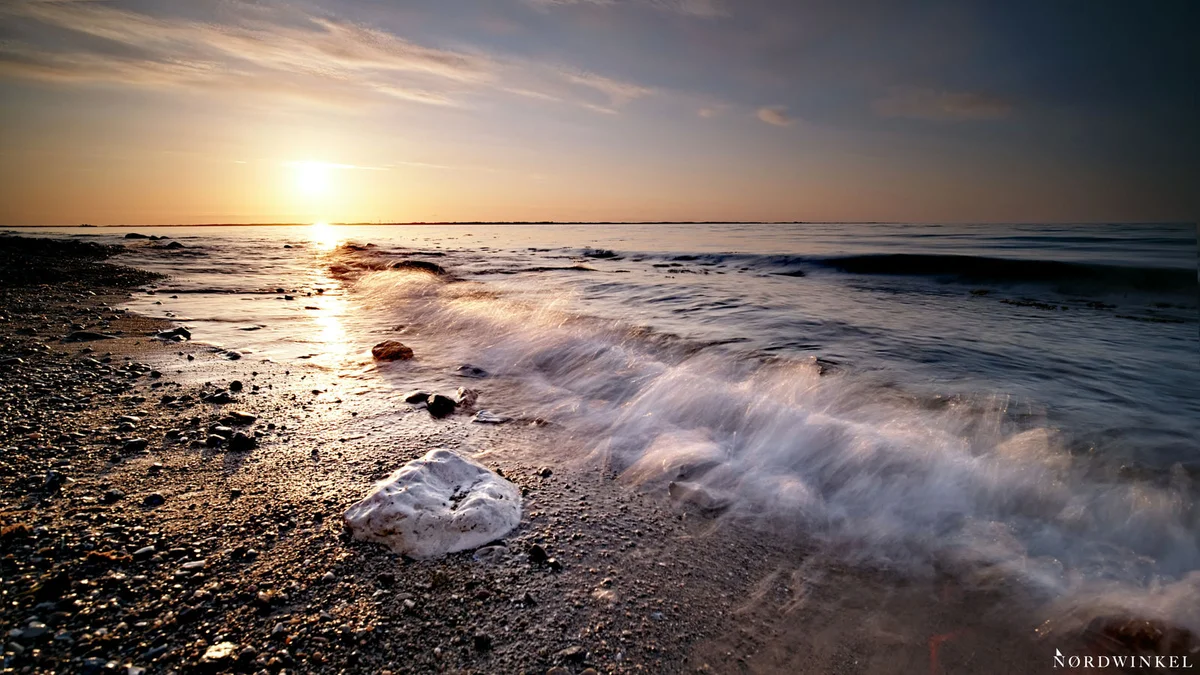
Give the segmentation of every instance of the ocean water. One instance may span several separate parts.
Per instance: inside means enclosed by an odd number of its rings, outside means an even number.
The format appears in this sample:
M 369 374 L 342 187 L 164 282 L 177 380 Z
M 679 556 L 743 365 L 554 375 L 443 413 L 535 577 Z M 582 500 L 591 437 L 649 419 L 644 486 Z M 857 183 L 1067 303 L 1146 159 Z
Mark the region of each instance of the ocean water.
M 168 251 L 163 241 L 123 240 L 124 228 L 36 230 L 130 244 L 122 262 L 171 274 L 152 294 L 137 294 L 130 309 L 187 323 L 197 339 L 241 354 L 378 380 L 377 406 L 401 406 L 394 394 L 417 386 L 454 387 L 465 383 L 455 368 L 466 363 L 484 369 L 490 410 L 504 414 L 554 421 L 574 440 L 565 460 L 592 463 L 626 482 L 715 504 L 728 523 L 831 544 L 852 560 L 918 574 L 949 563 L 1017 579 L 1051 599 L 1103 601 L 1200 629 L 1200 522 L 1195 482 L 1200 476 L 1200 324 L 1198 317 L 1197 229 L 1189 225 L 974 226 L 857 224 L 613 225 L 478 225 L 135 228 L 140 233 L 169 236 L 187 248 Z M 401 339 L 419 354 L 412 363 L 374 369 L 369 347 L 384 338 Z M 441 277 L 391 266 L 406 260 L 432 261 L 450 273 Z

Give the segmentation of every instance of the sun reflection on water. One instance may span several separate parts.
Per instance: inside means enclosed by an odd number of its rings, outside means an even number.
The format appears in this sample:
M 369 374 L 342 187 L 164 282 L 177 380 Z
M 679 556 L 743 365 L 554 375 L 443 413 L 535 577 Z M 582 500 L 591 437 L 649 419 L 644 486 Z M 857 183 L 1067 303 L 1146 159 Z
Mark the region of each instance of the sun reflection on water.
M 324 222 L 315 222 L 311 227 L 311 232 L 310 237 L 314 245 L 323 250 L 331 250 L 337 247 L 340 242 L 336 228 Z

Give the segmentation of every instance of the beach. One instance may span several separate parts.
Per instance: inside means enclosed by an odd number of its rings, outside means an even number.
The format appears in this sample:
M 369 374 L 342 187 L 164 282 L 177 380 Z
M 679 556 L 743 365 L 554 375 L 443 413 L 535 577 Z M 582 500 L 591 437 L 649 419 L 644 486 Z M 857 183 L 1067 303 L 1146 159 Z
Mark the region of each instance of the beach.
M 1051 672 L 1056 648 L 1068 653 L 1196 648 L 1179 615 L 1138 616 L 1119 606 L 1109 612 L 1049 612 L 1045 590 L 1030 586 L 1016 568 L 973 553 L 934 555 L 919 573 L 882 555 L 854 550 L 854 539 L 775 526 L 746 495 L 729 497 L 728 483 L 690 478 L 688 466 L 666 455 L 674 480 L 614 451 L 602 456 L 580 434 L 571 411 L 515 403 L 528 385 L 462 377 L 445 358 L 430 366 L 443 376 L 371 361 L 369 333 L 340 332 L 341 354 L 314 354 L 310 343 L 287 360 L 205 337 L 203 326 L 148 312 L 150 303 L 169 299 L 171 281 L 127 267 L 121 249 L 5 239 L 2 338 L 3 547 L 5 668 L 13 672 L 440 672 L 500 673 Z M 439 446 L 469 455 L 515 484 L 522 494 L 521 524 L 494 545 L 429 560 L 413 560 L 347 536 L 341 514 L 393 470 Z M 400 399 L 407 389 L 449 390 L 457 383 L 476 388 L 480 401 L 441 420 Z M 261 297 L 301 305 L 340 291 L 324 277 L 320 284 L 270 289 Z M 419 355 L 437 354 L 437 339 L 461 339 L 449 331 L 409 333 L 390 325 Z M 1149 643 L 1121 638 L 1131 616 L 1160 635 Z M 515 418 L 502 426 L 473 423 L 475 409 L 495 408 Z M 346 256 L 325 262 L 336 279 Z M 1095 637 L 1105 631 L 1118 637 L 1098 648 Z

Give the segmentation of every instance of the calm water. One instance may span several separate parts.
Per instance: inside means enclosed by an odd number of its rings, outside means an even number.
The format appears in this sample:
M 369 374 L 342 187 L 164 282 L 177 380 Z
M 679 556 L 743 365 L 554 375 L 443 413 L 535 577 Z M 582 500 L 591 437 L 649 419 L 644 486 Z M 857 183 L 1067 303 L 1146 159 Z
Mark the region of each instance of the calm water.
M 381 389 L 459 385 L 453 368 L 467 362 L 493 374 L 479 383 L 500 413 L 546 416 L 577 437 L 581 455 L 648 486 L 678 480 L 732 504 L 730 520 L 847 544 L 864 559 L 919 570 L 947 556 L 1004 569 L 1053 594 L 1091 593 L 1118 583 L 1124 595 L 1200 627 L 1188 604 L 1200 582 L 1200 525 L 1192 482 L 1200 473 L 1200 324 L 1197 319 L 1197 240 L 1194 226 L 923 226 L 831 225 L 628 225 L 137 228 L 180 241 L 188 248 L 168 252 L 156 242 L 133 241 L 124 262 L 171 274 L 154 294 L 135 297 L 131 309 L 185 321 L 198 339 L 255 357 L 359 374 L 369 371 L 369 346 L 397 335 L 419 354 L 401 378 L 394 369 L 380 376 Z M 457 282 L 388 267 L 407 259 L 432 261 L 450 270 Z M 69 229 L 70 235 L 117 241 L 128 229 Z

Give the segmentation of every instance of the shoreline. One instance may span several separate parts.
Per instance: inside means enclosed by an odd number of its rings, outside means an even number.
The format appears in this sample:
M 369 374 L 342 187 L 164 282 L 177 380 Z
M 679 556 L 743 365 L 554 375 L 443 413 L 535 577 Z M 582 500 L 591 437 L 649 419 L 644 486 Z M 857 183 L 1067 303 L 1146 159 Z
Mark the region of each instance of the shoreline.
M 142 277 L 84 274 L 104 262 L 60 252 L 60 263 L 79 278 L 37 286 L 6 285 L 0 326 L 5 400 L 24 402 L 0 418 L 5 473 L 0 508 L 6 600 L 0 622 L 9 633 L 4 666 L 16 672 L 103 672 L 131 667 L 157 672 L 588 672 L 1032 672 L 1051 669 L 1053 648 L 1033 641 L 1037 620 L 1019 593 L 942 573 L 916 580 L 844 565 L 803 543 L 785 541 L 709 519 L 695 509 L 620 483 L 576 461 L 556 461 L 543 448 L 567 451 L 554 427 L 482 428 L 464 414 L 437 421 L 419 411 L 386 421 L 358 417 L 351 392 L 337 389 L 336 375 L 248 358 L 233 362 L 197 343 L 156 341 L 149 334 L 169 324 L 116 310 Z M 506 550 L 454 554 L 431 562 L 401 559 L 379 546 L 347 540 L 340 515 L 378 479 L 436 446 L 470 453 L 517 484 L 524 494 L 521 525 L 503 540 Z M 240 409 L 258 417 L 244 432 L 259 435 L 256 449 L 237 451 L 207 445 L 208 428 Z M 199 399 L 237 379 L 246 385 L 230 404 L 209 404 Z M 60 338 L 78 330 L 120 334 L 112 339 L 62 343 Z M 563 564 L 560 571 L 528 559 L 535 543 Z

